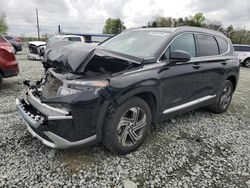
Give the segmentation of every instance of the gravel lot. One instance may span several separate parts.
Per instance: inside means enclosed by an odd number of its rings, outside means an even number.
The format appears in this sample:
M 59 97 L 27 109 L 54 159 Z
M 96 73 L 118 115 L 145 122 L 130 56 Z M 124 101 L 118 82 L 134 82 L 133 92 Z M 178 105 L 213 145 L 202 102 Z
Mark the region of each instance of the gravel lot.
M 136 151 L 125 156 L 119 156 L 109 153 L 100 145 L 85 149 L 63 150 L 56 150 L 48 148 L 32 137 L 26 130 L 22 121 L 15 108 L 15 99 L 21 92 L 23 88 L 22 81 L 26 79 L 39 79 L 43 72 L 40 62 L 27 60 L 25 51 L 18 54 L 17 58 L 20 64 L 21 71 L 18 77 L 5 80 L 0 88 L 0 187 L 124 187 L 193 187 L 250 187 L 250 69 L 241 68 L 240 81 L 229 110 L 220 116 L 203 110 L 199 110 L 182 115 L 157 125 L 152 130 L 144 145 Z

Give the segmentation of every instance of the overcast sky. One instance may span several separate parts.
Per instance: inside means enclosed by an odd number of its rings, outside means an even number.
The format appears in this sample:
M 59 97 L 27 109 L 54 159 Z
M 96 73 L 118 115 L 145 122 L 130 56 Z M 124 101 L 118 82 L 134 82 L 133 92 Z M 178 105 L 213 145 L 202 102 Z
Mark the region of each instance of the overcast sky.
M 220 21 L 225 27 L 231 24 L 237 27 L 245 27 L 250 29 L 250 0 L 168 0 L 0 0 L 0 13 L 4 12 L 6 14 L 9 27 L 9 33 L 16 35 L 24 34 L 25 36 L 36 35 L 36 25 L 35 8 L 39 9 L 40 24 L 41 28 L 41 33 L 54 33 L 58 30 L 56 26 L 60 24 L 64 32 L 98 33 L 101 33 L 106 19 L 109 17 L 118 17 L 123 20 L 127 28 L 136 27 L 140 27 L 147 24 L 155 15 L 178 17 L 183 17 L 193 15 L 198 12 L 203 12 L 207 19 L 214 21 Z

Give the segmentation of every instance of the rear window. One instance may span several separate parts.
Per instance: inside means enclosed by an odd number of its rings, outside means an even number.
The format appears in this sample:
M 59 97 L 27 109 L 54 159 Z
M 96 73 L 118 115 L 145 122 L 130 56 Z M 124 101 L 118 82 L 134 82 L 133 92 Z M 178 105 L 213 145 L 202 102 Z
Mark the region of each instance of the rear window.
M 239 51 L 250 52 L 250 46 L 234 46 L 234 50 L 237 51 Z
M 203 35 L 199 34 L 195 36 L 197 37 L 198 50 L 198 54 L 199 58 L 201 56 L 208 56 L 219 55 L 219 50 L 218 45 L 214 37 L 209 35 Z
M 218 42 L 220 53 L 221 54 L 222 54 L 228 51 L 228 42 L 224 39 L 220 37 L 216 37 L 217 42 Z
M 10 40 L 14 38 L 10 36 L 3 36 L 8 40 Z
M 68 41 L 80 41 L 81 43 L 81 38 L 79 37 L 68 37 Z

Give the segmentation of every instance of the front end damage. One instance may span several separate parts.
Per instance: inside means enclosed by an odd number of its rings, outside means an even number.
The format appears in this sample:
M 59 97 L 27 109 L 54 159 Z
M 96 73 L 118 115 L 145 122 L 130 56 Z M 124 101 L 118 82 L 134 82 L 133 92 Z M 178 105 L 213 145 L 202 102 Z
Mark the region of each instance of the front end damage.
M 101 127 L 109 104 L 114 102 L 113 95 L 116 90 L 110 86 L 110 81 L 113 76 L 127 71 L 133 69 L 138 69 L 141 65 L 141 59 L 113 52 L 91 46 L 82 46 L 79 44 L 70 44 L 66 45 L 60 45 L 55 48 L 49 49 L 48 47 L 45 57 L 44 67 L 46 71 L 45 76 L 35 84 L 32 84 L 26 80 L 25 85 L 29 87 L 16 101 L 16 105 L 19 112 L 26 124 L 29 132 L 47 146 L 54 148 L 66 148 L 81 145 L 87 145 L 92 144 L 101 140 L 102 131 Z
M 93 83 L 98 84 L 104 84 L 108 82 L 97 81 L 87 82 L 83 80 L 68 80 L 65 75 L 59 79 L 58 75 L 54 71 L 50 69 L 42 80 L 35 85 L 29 86 L 29 89 L 25 90 L 22 95 L 16 101 L 16 105 L 19 112 L 26 124 L 28 130 L 32 135 L 40 140 L 44 144 L 53 148 L 66 148 L 81 145 L 85 145 L 97 142 L 97 128 L 98 120 L 97 116 L 100 112 L 105 101 L 104 97 L 97 93 L 101 87 L 93 87 Z M 82 86 L 76 82 L 85 83 L 81 90 L 71 89 L 73 85 L 80 88 Z

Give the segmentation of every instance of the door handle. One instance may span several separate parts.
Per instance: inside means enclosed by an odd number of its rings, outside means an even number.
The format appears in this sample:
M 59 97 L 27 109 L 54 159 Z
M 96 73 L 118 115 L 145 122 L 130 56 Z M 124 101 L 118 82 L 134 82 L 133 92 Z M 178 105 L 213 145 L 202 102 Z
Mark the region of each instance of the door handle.
M 226 62 L 221 62 L 222 65 L 226 65 L 228 63 Z
M 193 65 L 191 66 L 195 69 L 198 69 L 202 66 L 198 64 L 197 65 Z
M 163 67 L 157 72 L 159 73 L 169 70 L 169 67 Z

